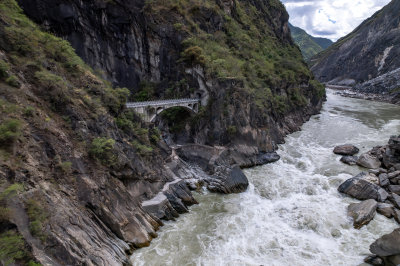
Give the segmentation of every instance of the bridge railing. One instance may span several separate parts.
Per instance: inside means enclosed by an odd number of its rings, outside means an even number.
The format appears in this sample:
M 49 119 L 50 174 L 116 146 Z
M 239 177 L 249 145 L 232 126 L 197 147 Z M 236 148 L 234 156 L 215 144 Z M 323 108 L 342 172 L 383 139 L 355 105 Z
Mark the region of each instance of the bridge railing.
M 201 100 L 197 99 L 194 99 L 186 98 L 184 99 L 175 99 L 165 100 L 155 101 L 135 102 L 127 102 L 126 105 L 127 108 L 133 108 L 151 106 L 161 106 L 171 104 L 190 103 L 197 103 Z

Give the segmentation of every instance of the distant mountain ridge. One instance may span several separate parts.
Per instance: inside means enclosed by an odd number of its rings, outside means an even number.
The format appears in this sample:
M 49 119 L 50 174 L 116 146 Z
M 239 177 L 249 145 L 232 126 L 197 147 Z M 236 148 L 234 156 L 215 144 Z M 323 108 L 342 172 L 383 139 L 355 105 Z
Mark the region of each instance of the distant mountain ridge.
M 313 57 L 310 61 L 312 71 L 317 78 L 322 82 L 338 85 L 342 85 L 353 86 L 355 91 L 358 92 L 383 96 L 388 96 L 392 102 L 397 102 L 400 98 L 400 6 L 400 0 L 392 0 L 391 2 L 365 21 L 352 32 L 346 36 L 340 39 L 326 50 Z
M 310 35 L 304 30 L 289 23 L 289 29 L 290 27 L 292 37 L 295 42 L 300 48 L 305 59 L 307 61 L 312 57 L 320 52 L 321 52 L 326 49 L 331 45 L 334 43 L 330 40 L 325 38 L 318 37 L 314 37 Z

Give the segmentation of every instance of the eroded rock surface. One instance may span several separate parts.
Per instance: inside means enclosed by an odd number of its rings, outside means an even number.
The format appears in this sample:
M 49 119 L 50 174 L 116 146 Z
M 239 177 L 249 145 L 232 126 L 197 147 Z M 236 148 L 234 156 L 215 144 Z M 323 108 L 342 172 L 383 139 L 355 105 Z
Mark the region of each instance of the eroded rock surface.
M 354 223 L 353 221 L 354 228 L 359 229 L 363 226 L 367 224 L 374 218 L 378 204 L 375 200 L 371 199 L 370 200 L 366 200 L 362 202 L 350 204 L 348 207 L 348 215 L 353 218 Z
M 350 144 L 346 144 L 344 145 L 340 145 L 335 147 L 333 151 L 335 154 L 347 156 L 351 156 L 356 154 L 360 151 L 359 150 L 356 146 Z
M 366 173 L 361 173 L 354 177 L 347 180 L 339 186 L 338 191 L 345 194 L 349 195 L 355 198 L 360 200 L 373 199 L 379 202 L 384 202 L 387 198 L 389 194 L 385 190 L 379 186 L 363 179 L 366 175 Z

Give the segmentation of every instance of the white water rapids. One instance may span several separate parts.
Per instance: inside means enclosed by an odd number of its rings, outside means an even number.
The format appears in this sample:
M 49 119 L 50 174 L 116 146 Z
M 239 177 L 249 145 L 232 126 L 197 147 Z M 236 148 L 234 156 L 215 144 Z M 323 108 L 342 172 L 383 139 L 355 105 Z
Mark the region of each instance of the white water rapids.
M 364 152 L 377 145 L 385 145 L 390 136 L 400 133 L 400 107 L 383 103 L 340 97 L 328 91 L 328 99 L 319 115 L 314 116 L 303 126 L 302 131 L 292 134 L 286 138 L 286 143 L 280 146 L 278 152 L 282 159 L 276 163 L 250 169 L 244 171 L 250 182 L 248 190 L 242 194 L 223 195 L 206 192 L 194 195 L 200 204 L 191 207 L 189 213 L 182 215 L 174 222 L 167 222 L 158 233 L 159 237 L 153 240 L 149 247 L 135 251 L 131 259 L 133 265 L 360 265 L 368 253 L 369 245 L 382 235 L 390 232 L 399 225 L 378 214 L 372 222 L 360 230 L 353 229 L 351 220 L 346 216 L 346 210 L 349 203 L 358 201 L 337 193 L 337 187 L 345 180 L 360 172 L 361 168 L 345 165 L 339 162 L 340 156 L 332 154 L 333 146 L 348 143 L 354 144 Z

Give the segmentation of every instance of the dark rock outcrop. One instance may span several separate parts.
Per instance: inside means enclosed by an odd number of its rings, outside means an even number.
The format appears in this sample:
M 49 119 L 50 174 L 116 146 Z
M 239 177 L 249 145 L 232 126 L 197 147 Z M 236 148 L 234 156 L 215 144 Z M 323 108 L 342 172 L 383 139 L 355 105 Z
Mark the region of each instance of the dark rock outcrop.
M 354 228 L 359 229 L 363 226 L 367 224 L 374 218 L 378 204 L 375 200 L 371 199 L 370 200 L 366 200 L 362 202 L 350 204 L 348 207 L 348 215 L 353 218 L 354 223 L 353 221 Z
M 211 176 L 210 179 L 206 180 L 208 183 L 207 187 L 210 191 L 214 192 L 225 193 L 223 194 L 237 193 L 242 192 L 246 190 L 249 184 L 247 178 L 239 167 L 235 167 L 231 169 L 224 169 L 221 174 L 218 170 L 218 176 Z
M 377 185 L 367 181 L 362 178 L 367 175 L 365 173 L 361 173 L 354 177 L 347 180 L 339 186 L 338 191 L 345 194 L 349 195 L 357 199 L 362 200 L 373 199 L 379 202 L 384 202 L 387 198 L 389 194 L 382 188 Z
M 281 158 L 280 157 L 276 152 L 272 152 L 270 153 L 263 153 L 258 156 L 257 157 L 255 165 L 262 165 L 272 163 L 277 161 Z
M 352 79 L 358 82 L 368 80 L 377 76 L 382 73 L 386 73 L 394 70 L 400 67 L 400 59 L 395 55 L 399 54 L 399 33 L 398 25 L 400 21 L 398 14 L 400 7 L 400 2 L 397 0 L 393 0 L 381 10 L 377 12 L 370 18 L 365 21 L 350 34 L 340 39 L 329 48 L 311 60 L 313 73 L 322 81 L 328 82 L 338 78 L 343 79 Z
M 349 144 L 343 144 L 345 145 L 340 145 L 335 147 L 333 151 L 335 154 L 347 156 L 351 156 L 356 154 L 360 151 L 359 150 L 356 146 Z

